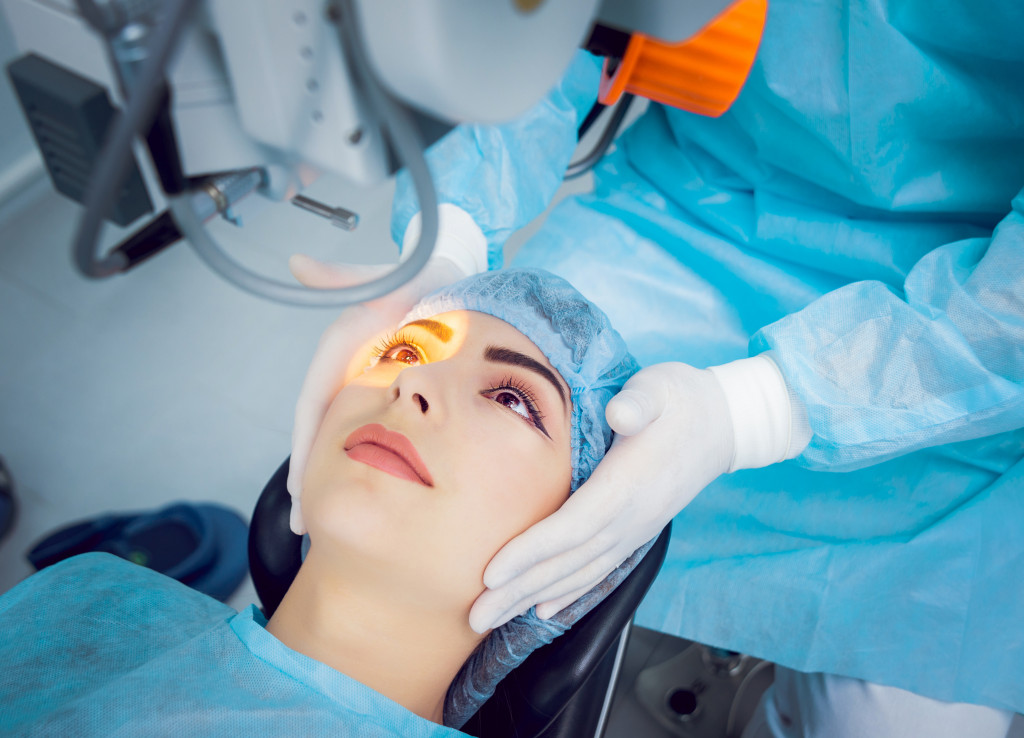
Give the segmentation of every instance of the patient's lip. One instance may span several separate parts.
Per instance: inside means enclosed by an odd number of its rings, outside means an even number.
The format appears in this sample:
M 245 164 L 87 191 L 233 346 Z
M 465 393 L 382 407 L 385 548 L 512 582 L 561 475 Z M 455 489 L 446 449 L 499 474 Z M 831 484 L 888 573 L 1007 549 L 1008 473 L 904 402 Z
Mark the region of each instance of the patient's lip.
M 429 487 L 433 486 L 432 478 L 414 446 L 404 435 L 387 429 L 379 424 L 368 424 L 358 429 L 348 436 L 344 444 L 344 450 L 350 458 L 367 464 L 399 478 L 417 482 Z

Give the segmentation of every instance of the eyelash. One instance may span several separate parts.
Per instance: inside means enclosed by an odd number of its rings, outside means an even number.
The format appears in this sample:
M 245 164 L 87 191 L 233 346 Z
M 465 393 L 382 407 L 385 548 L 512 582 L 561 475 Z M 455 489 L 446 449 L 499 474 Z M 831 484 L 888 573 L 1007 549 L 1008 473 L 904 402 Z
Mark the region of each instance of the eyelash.
M 395 333 L 389 334 L 380 340 L 373 350 L 373 355 L 376 362 L 385 361 L 399 361 L 386 355 L 396 348 L 405 347 L 417 354 L 421 362 L 424 361 L 424 351 L 412 340 L 410 336 L 400 331 Z
M 531 423 L 543 431 L 544 427 L 542 422 L 545 416 L 540 412 L 535 396 L 527 385 L 509 374 L 497 386 L 481 391 L 482 396 L 502 391 L 507 391 L 517 396 L 527 408 L 531 419 L 523 419 Z M 514 411 L 509 410 L 515 414 L 522 416 Z
M 527 385 L 511 375 L 507 375 L 495 386 L 481 391 L 480 395 L 487 395 L 502 391 L 507 391 L 517 396 L 527 408 L 530 418 L 524 418 L 524 422 L 529 422 L 546 433 L 543 423 L 544 415 L 540 412 L 536 397 Z M 396 348 L 405 347 L 417 354 L 421 362 L 425 360 L 423 350 L 407 335 L 400 331 L 387 335 L 381 339 L 372 351 L 376 362 L 385 361 L 399 361 L 386 355 Z M 514 414 L 522 416 L 513 410 L 508 410 Z

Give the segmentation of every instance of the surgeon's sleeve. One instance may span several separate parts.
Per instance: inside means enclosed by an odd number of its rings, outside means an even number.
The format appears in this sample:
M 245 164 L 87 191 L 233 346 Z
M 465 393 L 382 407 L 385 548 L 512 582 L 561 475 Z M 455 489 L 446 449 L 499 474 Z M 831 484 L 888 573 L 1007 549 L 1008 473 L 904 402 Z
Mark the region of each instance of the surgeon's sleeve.
M 825 295 L 802 310 L 763 328 L 751 340 L 751 354 L 770 350 L 790 386 L 805 404 L 813 437 L 798 462 L 815 469 L 848 470 L 870 465 L 926 447 L 983 437 L 1024 427 L 1024 190 L 1013 200 L 1011 213 L 997 226 L 990 238 L 975 238 L 942 245 L 923 257 L 907 275 L 902 293 L 876 280 L 853 283 Z
M 579 50 L 559 84 L 536 106 L 515 120 L 499 125 L 460 125 L 429 148 L 427 159 L 438 194 L 438 202 L 458 206 L 469 215 L 486 237 L 488 267 L 499 268 L 503 263 L 502 246 L 510 234 L 544 211 L 560 185 L 577 141 L 576 136 L 578 126 L 596 100 L 600 76 L 600 60 L 586 52 Z M 401 246 L 408 226 L 419 208 L 409 176 L 404 170 L 398 177 L 392 215 L 392 237 Z

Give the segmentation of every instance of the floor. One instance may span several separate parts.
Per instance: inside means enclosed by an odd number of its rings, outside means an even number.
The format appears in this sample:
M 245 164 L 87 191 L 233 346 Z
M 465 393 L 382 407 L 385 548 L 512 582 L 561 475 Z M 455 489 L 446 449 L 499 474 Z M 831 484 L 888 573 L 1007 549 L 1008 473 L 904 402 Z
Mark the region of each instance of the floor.
M 631 632 L 603 738 L 739 738 L 773 676 L 772 664 L 736 654 L 718 655 L 701 645 L 649 629 L 634 626 Z

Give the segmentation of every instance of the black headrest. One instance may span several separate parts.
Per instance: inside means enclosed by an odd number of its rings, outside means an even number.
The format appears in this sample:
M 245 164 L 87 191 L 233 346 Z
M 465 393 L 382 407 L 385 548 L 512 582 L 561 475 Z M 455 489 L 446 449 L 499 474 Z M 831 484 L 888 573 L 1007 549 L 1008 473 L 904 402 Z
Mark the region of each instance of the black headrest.
M 301 547 L 302 539 L 291 532 L 290 525 L 291 499 L 286 486 L 290 456 L 280 466 L 265 486 L 257 502 L 249 527 L 248 547 L 250 570 L 253 582 L 267 619 L 273 614 L 290 586 L 302 563 Z
M 500 682 L 494 694 L 461 730 L 472 735 L 490 738 L 516 738 L 538 735 L 550 725 L 612 648 L 616 646 L 624 628 L 630 623 L 637 608 L 653 582 L 665 558 L 671 529 L 670 524 L 662 532 L 653 546 L 626 579 L 594 609 L 582 618 L 562 636 L 535 651 L 517 668 Z M 598 710 L 600 705 L 593 705 L 592 710 Z

